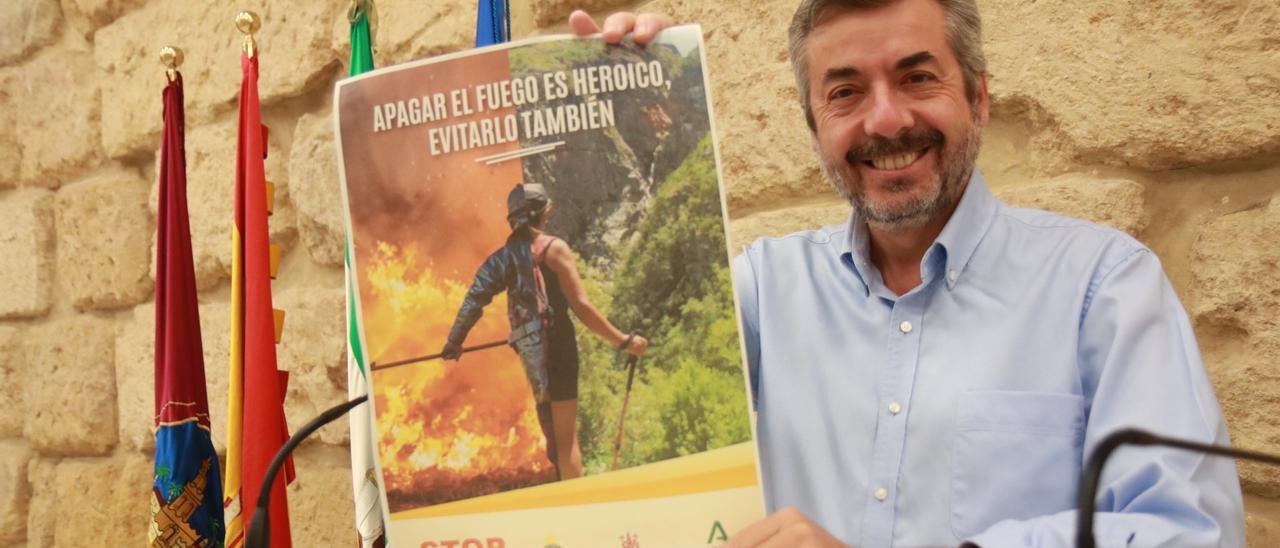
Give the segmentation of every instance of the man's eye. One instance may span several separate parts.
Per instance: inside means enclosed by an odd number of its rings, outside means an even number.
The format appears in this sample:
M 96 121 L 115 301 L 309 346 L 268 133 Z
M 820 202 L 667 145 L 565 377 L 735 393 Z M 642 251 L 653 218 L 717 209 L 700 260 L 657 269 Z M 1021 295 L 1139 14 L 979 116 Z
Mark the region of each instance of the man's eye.
M 829 100 L 847 99 L 855 95 L 857 93 L 852 88 L 842 87 L 834 90 L 829 93 Z
M 934 81 L 935 79 L 931 74 L 923 73 L 914 73 L 907 76 L 905 80 L 907 84 L 918 85 L 928 83 Z

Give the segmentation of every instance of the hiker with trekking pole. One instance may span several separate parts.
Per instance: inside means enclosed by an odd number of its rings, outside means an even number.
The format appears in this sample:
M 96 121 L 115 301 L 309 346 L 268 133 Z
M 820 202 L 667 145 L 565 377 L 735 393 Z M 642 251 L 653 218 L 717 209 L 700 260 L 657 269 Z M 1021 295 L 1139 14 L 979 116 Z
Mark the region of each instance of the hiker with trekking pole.
M 505 344 L 512 346 L 520 357 L 535 400 L 539 423 L 547 442 L 548 459 L 555 465 L 558 479 L 570 479 L 582 476 L 582 458 L 577 436 L 578 381 L 579 359 L 574 327 L 569 315 L 570 309 L 585 326 L 612 346 L 637 358 L 644 354 L 649 341 L 641 335 L 624 333 L 612 324 L 589 300 L 577 269 L 572 250 L 566 242 L 544 232 L 553 204 L 542 184 L 519 184 L 509 193 L 507 219 L 512 231 L 505 244 L 487 258 L 480 268 L 459 310 L 447 341 L 439 355 L 446 360 L 456 360 L 465 352 Z M 465 348 L 463 344 L 469 331 L 483 314 L 483 308 L 504 290 L 508 296 L 508 316 L 512 330 L 506 341 Z

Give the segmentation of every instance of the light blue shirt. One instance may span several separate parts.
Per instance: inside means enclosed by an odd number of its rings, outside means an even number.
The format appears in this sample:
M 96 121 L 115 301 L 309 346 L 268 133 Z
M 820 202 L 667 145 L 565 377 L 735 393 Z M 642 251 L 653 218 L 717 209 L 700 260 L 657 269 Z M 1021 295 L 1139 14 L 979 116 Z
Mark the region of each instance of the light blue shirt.
M 1226 445 L 1229 436 L 1183 308 L 1151 250 L 1120 231 L 1036 210 L 1010 208 L 994 198 L 976 169 L 955 212 L 921 261 L 922 284 L 900 297 L 887 289 L 869 256 L 866 226 L 854 215 L 848 224 L 756 241 L 735 259 L 734 270 L 758 415 L 758 436 L 768 510 L 793 505 L 843 541 L 865 548 L 957 545 L 966 540 L 985 546 L 1074 546 L 1075 500 L 1083 459 L 1108 432 L 1132 426 L 1171 436 Z M 1234 461 L 1170 449 L 1125 447 L 1103 469 L 1095 531 L 1099 546 L 1243 546 L 1243 508 Z

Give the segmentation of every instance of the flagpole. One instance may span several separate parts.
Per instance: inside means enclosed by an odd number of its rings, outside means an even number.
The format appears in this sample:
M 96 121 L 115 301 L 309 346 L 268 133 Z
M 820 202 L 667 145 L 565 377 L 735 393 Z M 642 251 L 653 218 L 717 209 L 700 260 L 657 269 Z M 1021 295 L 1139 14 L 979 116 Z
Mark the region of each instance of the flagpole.
M 184 55 L 183 50 L 172 46 L 167 46 L 161 49 L 160 58 L 162 63 L 166 68 L 166 74 L 167 80 L 171 83 L 176 81 L 178 75 L 177 68 L 184 62 Z
M 249 11 L 241 11 L 236 18 L 235 23 L 239 31 L 245 35 L 242 46 L 244 52 L 251 60 L 255 55 L 258 49 L 254 35 L 260 28 L 261 25 L 260 20 L 256 13 Z

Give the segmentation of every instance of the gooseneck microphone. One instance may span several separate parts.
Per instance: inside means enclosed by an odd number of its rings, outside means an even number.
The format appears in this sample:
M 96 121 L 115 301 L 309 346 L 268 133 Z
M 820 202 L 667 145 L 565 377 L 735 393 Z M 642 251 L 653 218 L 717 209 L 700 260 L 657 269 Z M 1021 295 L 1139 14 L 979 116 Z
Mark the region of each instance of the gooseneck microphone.
M 1122 445 L 1157 446 L 1164 446 L 1220 456 L 1226 456 L 1280 465 L 1280 456 L 1254 451 L 1239 449 L 1160 436 L 1143 430 L 1129 428 L 1116 431 L 1104 438 L 1091 454 L 1086 467 L 1081 476 L 1077 501 L 1077 539 L 1076 544 L 1078 548 L 1095 548 L 1096 544 L 1093 531 L 1097 492 L 1103 467 L 1113 452 Z
M 298 445 L 318 429 L 344 415 L 356 406 L 367 401 L 369 396 L 364 395 L 329 409 L 308 423 L 290 437 L 275 455 L 266 472 L 261 485 L 255 510 L 246 535 L 245 548 L 268 548 L 270 544 L 269 516 L 268 512 L 271 494 L 271 488 L 278 473 L 287 458 Z

